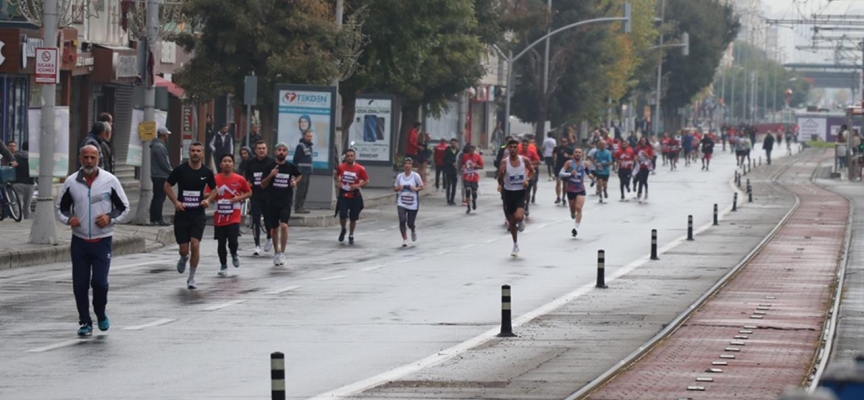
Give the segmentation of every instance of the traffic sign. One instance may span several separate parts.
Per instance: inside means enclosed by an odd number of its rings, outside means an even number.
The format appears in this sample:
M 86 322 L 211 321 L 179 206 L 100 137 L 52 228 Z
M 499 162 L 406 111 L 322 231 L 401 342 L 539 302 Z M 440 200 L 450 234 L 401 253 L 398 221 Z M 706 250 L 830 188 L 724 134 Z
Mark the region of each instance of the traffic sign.
M 48 48 L 41 47 L 36 48 L 35 57 L 35 82 L 39 84 L 55 84 L 59 83 L 59 78 L 60 68 L 57 48 Z

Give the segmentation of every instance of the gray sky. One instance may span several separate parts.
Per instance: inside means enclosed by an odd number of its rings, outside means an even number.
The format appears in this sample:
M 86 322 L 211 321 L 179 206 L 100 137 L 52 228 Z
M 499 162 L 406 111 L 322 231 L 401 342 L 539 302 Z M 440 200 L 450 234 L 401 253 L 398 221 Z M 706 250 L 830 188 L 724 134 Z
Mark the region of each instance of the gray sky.
M 764 13 L 768 18 L 777 19 L 791 19 L 810 18 L 813 14 L 850 15 L 864 15 L 864 1 L 860 0 L 761 0 Z M 815 53 L 809 50 L 796 50 L 794 46 L 811 45 L 813 33 L 811 29 L 812 25 L 806 25 L 793 28 L 781 27 L 779 31 L 780 45 L 785 48 L 786 62 L 833 62 L 834 51 L 820 51 Z M 824 34 L 828 36 L 840 36 L 843 31 L 825 31 Z M 864 37 L 864 31 L 848 32 L 851 36 Z M 823 41 L 818 44 L 825 46 L 831 45 L 827 42 Z M 864 25 L 864 18 L 861 23 Z

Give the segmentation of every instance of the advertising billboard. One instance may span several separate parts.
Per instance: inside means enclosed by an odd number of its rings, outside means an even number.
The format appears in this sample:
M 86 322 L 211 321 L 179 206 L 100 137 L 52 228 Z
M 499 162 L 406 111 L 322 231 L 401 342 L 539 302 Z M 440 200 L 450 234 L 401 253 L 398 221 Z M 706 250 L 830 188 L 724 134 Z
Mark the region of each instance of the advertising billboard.
M 353 141 L 356 152 L 356 160 L 372 166 L 376 164 L 387 165 L 392 164 L 394 132 L 396 124 L 394 111 L 395 97 L 391 96 L 367 95 L 358 95 L 355 104 L 355 116 L 350 129 L 349 143 Z
M 313 174 L 331 174 L 333 167 L 333 143 L 335 132 L 336 87 L 324 86 L 292 85 L 281 84 L 276 86 L 276 143 L 285 143 L 289 149 L 289 160 L 292 159 L 299 141 L 307 132 L 312 134 L 313 162 Z

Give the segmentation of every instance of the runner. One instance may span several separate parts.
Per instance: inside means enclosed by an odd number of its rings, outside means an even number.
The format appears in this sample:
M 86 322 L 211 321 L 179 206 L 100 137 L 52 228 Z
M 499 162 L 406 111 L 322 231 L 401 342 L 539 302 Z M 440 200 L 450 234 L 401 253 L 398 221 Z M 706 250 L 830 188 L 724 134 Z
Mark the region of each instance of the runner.
M 539 171 L 540 157 L 536 151 L 536 147 L 531 144 L 528 138 L 523 138 L 519 150 L 519 155 L 528 160 L 531 164 L 534 171 Z M 529 207 L 529 203 L 535 203 L 536 187 L 539 180 L 539 174 L 534 174 L 529 181 L 526 193 L 526 198 L 524 212 L 526 217 L 530 215 Z
M 197 284 L 194 278 L 200 259 L 200 241 L 203 237 L 206 221 L 205 210 L 214 199 L 217 194 L 215 178 L 213 172 L 203 164 L 204 145 L 199 142 L 193 142 L 189 148 L 189 160 L 179 165 L 173 169 L 165 184 L 165 191 L 167 196 L 175 206 L 176 210 L 174 221 L 174 235 L 179 248 L 180 259 L 177 263 L 177 272 L 183 274 L 186 268 L 187 260 L 190 265 L 189 275 L 187 282 L 187 289 L 197 289 Z M 174 193 L 173 188 L 174 184 L 178 186 L 179 199 Z M 211 191 L 208 196 L 204 197 L 204 191 L 207 186 Z
M 286 143 L 278 143 L 274 149 L 275 153 L 275 162 L 272 169 L 267 176 L 262 179 L 261 187 L 268 190 L 269 204 L 265 216 L 266 224 L 270 227 L 274 252 L 273 266 L 285 266 L 285 250 L 287 245 L 289 224 L 294 189 L 304 177 L 297 165 L 287 161 L 288 149 Z
M 708 171 L 710 166 L 710 162 L 715 144 L 713 140 L 713 135 L 705 135 L 700 142 L 702 147 L 702 170 Z
M 262 250 L 260 246 L 260 241 L 261 223 L 262 217 L 267 207 L 268 199 L 268 191 L 261 187 L 261 181 L 274 167 L 274 160 L 267 155 L 267 144 L 263 141 L 258 141 L 255 145 L 255 157 L 250 159 L 246 166 L 245 177 L 252 189 L 252 196 L 250 201 L 252 217 L 252 227 L 255 246 L 253 253 L 254 256 L 259 256 Z M 272 246 L 270 228 L 269 223 L 265 220 L 263 229 L 266 233 L 266 238 L 264 251 L 269 252 Z
M 633 171 L 636 176 L 637 186 L 637 198 L 640 203 L 647 201 L 648 195 L 648 180 L 649 172 L 653 170 L 656 163 L 656 158 L 654 154 L 654 150 L 645 137 L 642 137 L 639 142 L 635 151 L 636 155 L 636 163 Z M 642 195 L 643 188 L 645 194 L 644 199 Z
M 346 222 L 350 217 L 350 223 L 349 244 L 354 244 L 354 233 L 357 221 L 363 208 L 363 199 L 360 189 L 368 184 L 369 179 L 365 168 L 355 161 L 356 155 L 354 149 L 348 149 L 343 152 L 344 162 L 338 166 L 334 179 L 339 195 L 337 202 L 336 212 L 340 218 L 341 229 L 338 241 L 343 243 L 346 232 Z M 455 187 L 455 182 L 450 183 Z
M 408 247 L 407 233 L 407 229 L 411 229 L 411 241 L 415 243 L 417 239 L 415 223 L 419 207 L 419 192 L 424 189 L 424 183 L 418 173 L 412 171 L 413 161 L 409 156 L 403 161 L 404 173 L 398 174 L 394 184 L 394 191 L 397 192 L 397 212 L 399 220 L 399 228 L 403 240 L 402 247 Z
M 681 137 L 681 146 L 683 151 L 683 155 L 685 160 L 685 166 L 689 166 L 691 159 L 691 153 L 693 150 L 694 138 L 689 131 L 684 131 Z
M 668 139 L 667 145 L 668 155 L 670 166 L 670 170 L 676 170 L 679 157 L 680 147 L 680 143 L 678 139 L 674 135 L 670 135 Z
M 582 159 L 582 149 L 576 148 L 573 152 L 572 159 L 567 161 L 559 172 L 561 178 L 566 180 L 566 192 L 571 214 L 571 219 L 574 219 L 574 226 L 571 231 L 572 237 L 576 237 L 579 229 L 582 217 L 582 209 L 584 205 L 586 197 L 586 191 L 584 183 L 584 179 L 587 172 L 586 164 Z
M 499 190 L 503 196 L 505 211 L 509 224 L 509 228 L 513 241 L 512 257 L 518 257 L 519 249 L 517 238 L 519 231 L 524 231 L 525 206 L 529 185 L 535 174 L 535 170 L 531 162 L 518 154 L 519 144 L 516 140 L 511 140 L 508 144 L 509 157 L 503 160 L 498 173 Z
M 555 148 L 553 156 L 555 166 L 554 171 L 561 171 L 565 163 L 568 162 L 571 157 L 574 150 L 574 147 L 569 144 L 569 140 L 567 136 L 561 136 L 560 145 Z M 555 204 L 561 204 L 562 206 L 566 206 L 562 192 L 562 185 L 563 179 L 559 175 L 556 180 L 556 185 L 555 189 L 556 195 L 556 199 Z
M 556 141 L 553 135 L 553 132 L 548 132 L 546 138 L 542 144 L 543 154 L 544 161 L 547 168 L 548 180 L 553 182 L 555 171 L 553 170 L 554 164 L 554 158 L 553 156 L 556 145 Z
M 610 167 L 613 162 L 613 158 L 611 152 L 607 150 L 607 142 L 601 141 L 598 149 L 594 154 L 594 158 L 596 169 L 595 174 L 597 183 L 599 202 L 602 203 L 604 198 L 608 199 L 608 182 L 610 174 Z
M 92 334 L 92 321 L 89 310 L 89 291 L 92 286 L 93 292 L 93 306 L 99 329 L 106 332 L 110 327 L 110 322 L 106 313 L 107 297 L 109 288 L 108 277 L 110 267 L 114 224 L 125 219 L 129 212 L 129 202 L 119 181 L 115 176 L 99 167 L 99 149 L 92 145 L 85 145 L 81 150 L 79 158 L 81 169 L 66 179 L 57 202 L 57 217 L 60 222 L 72 228 L 71 255 L 73 291 L 79 316 L 79 328 L 77 332 L 78 336 L 88 336 Z
M 480 176 L 477 170 L 481 170 L 485 167 L 482 157 L 476 153 L 476 146 L 470 145 L 466 154 L 463 154 L 461 162 L 463 177 L 463 183 L 466 200 L 471 200 L 467 205 L 466 214 L 471 212 L 472 209 L 476 210 L 476 202 L 478 193 Z
M 625 196 L 625 188 L 628 193 L 631 193 L 630 185 L 635 158 L 635 154 L 633 150 L 629 145 L 629 142 L 623 140 L 621 147 L 614 157 L 617 162 L 619 167 L 618 171 L 618 175 L 620 183 L 620 190 L 621 196 L 620 201 L 626 201 Z
M 221 173 L 215 176 L 217 196 L 216 201 L 216 211 L 214 215 L 214 239 L 218 241 L 217 251 L 220 262 L 220 269 L 218 275 L 223 277 L 227 276 L 227 255 L 226 244 L 230 250 L 233 266 L 238 269 L 240 265 L 238 254 L 238 243 L 239 231 L 242 217 L 240 208 L 242 203 L 251 196 L 251 190 L 244 177 L 234 172 L 234 158 L 232 154 L 223 154 L 220 163 Z

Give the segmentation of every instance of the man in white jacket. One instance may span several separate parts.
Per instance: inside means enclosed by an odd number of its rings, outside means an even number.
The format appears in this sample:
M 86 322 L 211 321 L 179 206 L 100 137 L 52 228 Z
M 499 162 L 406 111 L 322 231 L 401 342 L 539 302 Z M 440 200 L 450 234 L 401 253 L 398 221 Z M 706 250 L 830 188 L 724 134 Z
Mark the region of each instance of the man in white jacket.
M 105 312 L 108 289 L 108 273 L 110 268 L 113 228 L 116 223 L 125 219 L 129 212 L 129 202 L 118 179 L 110 173 L 98 167 L 99 163 L 99 151 L 94 145 L 86 145 L 81 149 L 79 158 L 82 168 L 68 177 L 63 186 L 57 204 L 57 217 L 60 222 L 72 227 L 71 254 L 73 282 L 73 290 L 79 315 L 79 336 L 88 336 L 92 334 L 92 322 L 89 311 L 89 290 L 92 285 L 93 292 L 93 306 L 97 319 L 99 329 L 104 332 L 110 328 L 110 322 Z

